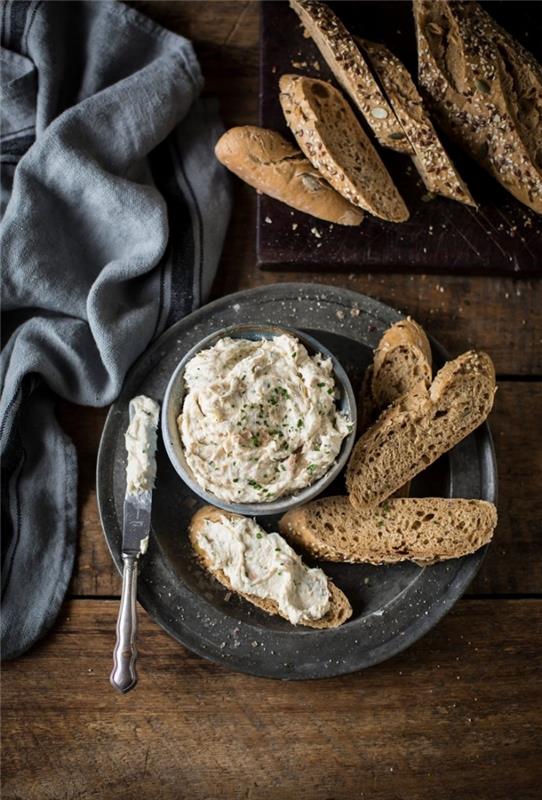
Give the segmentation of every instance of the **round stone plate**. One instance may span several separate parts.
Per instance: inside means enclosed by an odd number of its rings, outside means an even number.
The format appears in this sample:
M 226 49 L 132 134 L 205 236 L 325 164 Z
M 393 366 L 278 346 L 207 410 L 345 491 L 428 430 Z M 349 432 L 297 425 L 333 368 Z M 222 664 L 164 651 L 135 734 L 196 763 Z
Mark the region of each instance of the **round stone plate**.
M 454 604 L 478 570 L 485 548 L 470 556 L 423 568 L 409 562 L 387 566 L 320 564 L 348 597 L 353 608 L 352 618 L 338 629 L 321 631 L 293 626 L 279 617 L 269 616 L 228 591 L 201 569 L 194 559 L 187 535 L 187 522 L 202 502 L 180 480 L 159 441 L 156 486 L 153 497 L 152 530 L 148 552 L 141 560 L 138 599 L 153 619 L 182 644 L 203 657 L 249 674 L 286 679 L 320 678 L 352 672 L 388 659 L 424 635 Z M 130 371 L 121 394 L 108 415 L 99 450 L 97 473 L 98 502 L 104 532 L 113 558 L 119 570 L 126 459 L 123 436 L 128 423 L 128 401 L 141 392 L 161 402 L 171 374 L 186 351 L 212 331 L 237 323 L 269 323 L 294 327 L 310 333 L 332 351 L 346 370 L 357 393 L 373 351 L 385 329 L 402 317 L 397 311 L 371 298 L 346 290 L 325 285 L 279 284 L 245 291 L 217 300 L 170 327 Z M 411 495 L 496 499 L 496 467 L 489 427 L 484 425 L 412 482 Z M 446 352 L 432 340 L 435 369 L 446 360 Z M 325 492 L 333 495 L 344 492 L 343 477 Z M 259 521 L 268 530 L 276 529 L 274 517 L 264 517 Z

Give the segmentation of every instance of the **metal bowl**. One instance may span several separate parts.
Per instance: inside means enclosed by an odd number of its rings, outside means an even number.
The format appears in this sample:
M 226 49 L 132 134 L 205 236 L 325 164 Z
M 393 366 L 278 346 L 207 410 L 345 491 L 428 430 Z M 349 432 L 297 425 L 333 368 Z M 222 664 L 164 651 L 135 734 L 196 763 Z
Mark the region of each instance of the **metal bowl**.
M 250 516 L 282 514 L 294 507 L 314 499 L 337 477 L 344 467 L 354 444 L 356 432 L 356 402 L 350 382 L 342 366 L 331 352 L 311 336 L 294 329 L 272 325 L 242 324 L 219 330 L 206 337 L 186 353 L 174 371 L 168 384 L 163 402 L 161 419 L 162 435 L 167 453 L 176 471 L 191 490 L 208 503 L 225 510 Z M 335 382 L 338 393 L 337 408 L 348 415 L 353 424 L 352 431 L 343 441 L 339 455 L 324 475 L 312 484 L 294 494 L 281 497 L 274 501 L 255 503 L 228 503 L 202 488 L 195 478 L 186 460 L 177 424 L 177 418 L 182 408 L 185 391 L 184 371 L 187 364 L 197 353 L 211 347 L 220 339 L 225 337 L 256 340 L 273 338 L 282 334 L 289 334 L 298 339 L 307 349 L 310 354 L 320 354 L 332 360 Z

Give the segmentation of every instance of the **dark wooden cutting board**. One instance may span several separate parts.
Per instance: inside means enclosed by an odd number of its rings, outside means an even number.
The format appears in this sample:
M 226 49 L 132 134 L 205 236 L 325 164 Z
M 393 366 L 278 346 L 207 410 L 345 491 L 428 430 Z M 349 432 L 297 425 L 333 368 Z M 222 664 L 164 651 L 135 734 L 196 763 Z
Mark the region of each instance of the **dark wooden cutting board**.
M 328 270 L 334 268 L 350 272 L 411 272 L 465 274 L 497 274 L 524 277 L 542 274 L 542 218 L 518 202 L 470 159 L 441 137 L 479 204 L 478 211 L 443 198 L 430 199 L 409 157 L 379 148 L 380 153 L 412 213 L 404 224 L 385 223 L 367 214 L 361 226 L 354 228 L 330 224 L 293 210 L 277 201 L 262 195 L 258 197 L 257 234 L 257 255 L 259 267 L 270 269 Z M 283 73 L 298 73 L 329 80 L 332 76 L 312 40 L 304 37 L 299 21 L 287 2 L 262 1 L 260 101 L 260 117 L 262 126 L 277 130 L 290 137 L 278 101 L 278 80 Z M 401 59 L 415 78 L 417 61 L 411 2 L 392 2 L 355 0 L 329 3 L 352 33 L 385 43 Z M 489 13 L 533 53 L 540 60 L 542 56 L 542 2 L 484 2 Z

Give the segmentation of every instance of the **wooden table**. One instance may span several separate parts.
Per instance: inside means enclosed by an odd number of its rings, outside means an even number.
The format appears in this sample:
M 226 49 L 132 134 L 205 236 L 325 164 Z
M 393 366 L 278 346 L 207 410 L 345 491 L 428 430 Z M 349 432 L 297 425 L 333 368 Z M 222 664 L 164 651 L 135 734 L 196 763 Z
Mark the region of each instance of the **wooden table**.
M 383 799 L 500 800 L 539 798 L 542 779 L 541 647 L 542 643 L 542 424 L 542 294 L 540 282 L 476 278 L 335 274 L 331 271 L 316 279 L 364 292 L 412 314 L 454 354 L 476 345 L 491 353 L 500 379 L 492 423 L 500 472 L 499 529 L 487 559 L 467 595 L 432 632 L 406 652 L 388 662 L 352 676 L 306 683 L 284 683 L 238 675 L 198 658 L 174 642 L 140 611 L 140 686 L 127 696 L 116 696 L 108 683 L 120 584 L 104 543 L 97 514 L 94 477 L 97 447 L 106 411 L 61 406 L 61 421 L 77 444 L 80 474 L 80 547 L 69 599 L 53 632 L 26 656 L 3 667 L 4 800 L 176 799 L 317 800 Z M 207 80 L 207 93 L 219 96 L 227 125 L 257 122 L 258 65 L 258 7 L 252 2 L 154 2 L 139 4 L 149 15 L 194 40 Z M 276 281 L 316 280 L 315 276 L 261 273 L 254 268 L 254 193 L 237 182 L 234 215 L 213 295 Z

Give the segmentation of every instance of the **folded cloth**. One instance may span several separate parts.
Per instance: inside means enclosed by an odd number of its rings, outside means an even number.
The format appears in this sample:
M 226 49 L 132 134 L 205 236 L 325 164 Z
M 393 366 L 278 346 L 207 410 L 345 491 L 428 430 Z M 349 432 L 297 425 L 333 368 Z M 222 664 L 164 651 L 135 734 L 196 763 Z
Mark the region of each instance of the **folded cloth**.
M 231 208 L 227 178 L 213 156 L 213 147 L 222 130 L 214 103 L 197 98 L 203 82 L 191 42 L 160 27 L 139 13 L 117 2 L 6 2 L 1 5 L 2 118 L 1 122 L 3 311 L 4 349 L 2 354 L 1 449 L 3 463 L 2 506 L 3 536 L 1 645 L 4 659 L 20 655 L 53 624 L 66 591 L 73 567 L 77 524 L 77 462 L 73 444 L 60 428 L 54 413 L 55 395 L 82 405 L 103 406 L 115 400 L 129 366 L 165 327 L 198 306 L 210 291 Z

